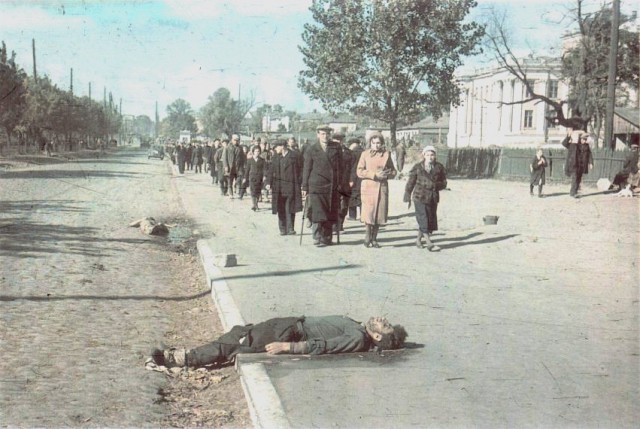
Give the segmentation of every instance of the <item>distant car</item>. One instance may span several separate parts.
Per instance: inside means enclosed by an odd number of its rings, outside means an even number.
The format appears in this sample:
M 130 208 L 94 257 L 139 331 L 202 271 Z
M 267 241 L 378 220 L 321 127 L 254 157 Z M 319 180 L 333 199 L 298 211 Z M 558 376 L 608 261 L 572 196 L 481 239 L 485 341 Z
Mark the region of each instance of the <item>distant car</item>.
M 159 146 L 155 146 L 155 147 L 150 148 L 148 152 L 148 159 L 154 158 L 158 158 L 163 161 L 165 154 L 164 155 L 164 150 L 163 148 Z

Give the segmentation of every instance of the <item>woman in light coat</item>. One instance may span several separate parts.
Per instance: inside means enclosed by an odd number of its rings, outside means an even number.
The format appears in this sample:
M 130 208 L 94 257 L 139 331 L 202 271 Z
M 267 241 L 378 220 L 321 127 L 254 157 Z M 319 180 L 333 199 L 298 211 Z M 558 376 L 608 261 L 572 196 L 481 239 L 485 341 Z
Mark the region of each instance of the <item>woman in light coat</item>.
M 364 245 L 368 247 L 380 248 L 377 238 L 380 225 L 386 224 L 388 215 L 389 188 L 387 180 L 394 177 L 396 173 L 389 151 L 385 150 L 383 137 L 379 134 L 374 134 L 369 139 L 369 148 L 361 153 L 357 168 L 357 176 L 362 179 L 360 191 L 361 197 L 361 222 L 365 223 L 366 229 Z

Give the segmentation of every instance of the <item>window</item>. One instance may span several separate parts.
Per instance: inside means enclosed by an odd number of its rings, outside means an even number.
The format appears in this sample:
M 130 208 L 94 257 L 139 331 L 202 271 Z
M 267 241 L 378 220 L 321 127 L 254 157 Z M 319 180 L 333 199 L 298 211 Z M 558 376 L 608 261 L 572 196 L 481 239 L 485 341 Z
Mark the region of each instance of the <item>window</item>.
M 524 113 L 524 128 L 533 128 L 533 110 L 525 110 Z
M 525 87 L 526 97 L 527 99 L 531 97 L 532 95 L 527 86 L 530 86 L 532 90 L 535 90 L 535 82 L 532 80 L 527 80 L 527 85 L 526 84 Z
M 557 80 L 550 80 L 549 82 L 549 86 L 548 97 L 552 99 L 557 99 L 558 97 L 558 85 L 559 81 Z

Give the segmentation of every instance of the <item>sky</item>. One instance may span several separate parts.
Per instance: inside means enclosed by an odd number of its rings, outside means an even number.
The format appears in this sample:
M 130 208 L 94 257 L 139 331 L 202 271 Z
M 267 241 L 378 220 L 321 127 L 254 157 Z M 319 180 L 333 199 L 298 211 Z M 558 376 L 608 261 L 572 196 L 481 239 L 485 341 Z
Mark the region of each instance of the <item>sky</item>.
M 234 98 L 255 95 L 256 107 L 262 104 L 281 104 L 285 110 L 308 112 L 321 108 L 321 104 L 312 101 L 297 88 L 297 74 L 304 66 L 299 49 L 304 24 L 311 21 L 310 0 L 83 0 L 0 0 L 0 39 L 5 42 L 9 51 L 15 51 L 17 64 L 30 74 L 33 70 L 31 39 L 35 39 L 37 74 L 47 74 L 59 88 L 69 88 L 72 67 L 74 94 L 81 96 L 88 95 L 90 83 L 92 99 L 102 100 L 104 90 L 111 92 L 116 103 L 122 102 L 122 114 L 146 115 L 154 119 L 156 101 L 160 117 L 166 116 L 166 106 L 179 98 L 186 99 L 196 111 L 206 104 L 208 97 L 221 87 L 228 88 Z M 562 17 L 570 0 L 479 0 L 471 18 L 478 19 L 491 7 L 506 11 L 513 30 L 514 45 L 519 53 L 552 51 L 559 46 L 559 38 L 569 25 Z M 466 61 L 466 67 L 480 65 L 488 59 L 474 58 Z M 629 1 L 622 0 L 623 9 L 629 5 Z

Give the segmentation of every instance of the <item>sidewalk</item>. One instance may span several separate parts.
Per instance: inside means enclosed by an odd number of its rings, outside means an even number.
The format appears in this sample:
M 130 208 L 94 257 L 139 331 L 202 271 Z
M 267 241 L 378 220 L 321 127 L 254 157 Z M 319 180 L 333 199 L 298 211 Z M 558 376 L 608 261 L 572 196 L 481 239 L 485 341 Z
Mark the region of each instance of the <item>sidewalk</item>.
M 443 191 L 439 214 L 440 229 L 433 239 L 443 250 L 435 254 L 415 248 L 415 218 L 401 201 L 404 181 L 391 181 L 390 223 L 379 234 L 382 249 L 366 249 L 361 245 L 365 230 L 359 222 L 346 222 L 340 245 L 315 249 L 306 230 L 300 246 L 300 236 L 280 236 L 268 202 L 256 214 L 250 210 L 250 201 L 222 198 L 208 175 L 189 172 L 174 179 L 186 210 L 197 223 L 200 236 L 199 249 L 225 327 L 285 315 L 344 314 L 359 320 L 378 313 L 408 328 L 410 345 L 404 350 L 392 353 L 333 356 L 243 356 L 237 361 L 257 426 L 269 427 L 367 427 L 567 427 L 633 427 L 639 418 L 638 365 L 638 205 L 636 200 L 617 198 L 586 188 L 581 199 L 570 199 L 566 185 L 545 186 L 546 198 L 529 198 L 527 184 L 495 181 L 450 181 L 451 191 Z M 219 269 L 211 265 L 211 254 L 236 253 L 237 266 Z M 498 225 L 487 226 L 481 221 L 484 215 L 500 215 Z M 300 232 L 301 218 L 297 215 L 296 230 Z

